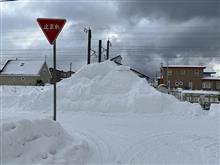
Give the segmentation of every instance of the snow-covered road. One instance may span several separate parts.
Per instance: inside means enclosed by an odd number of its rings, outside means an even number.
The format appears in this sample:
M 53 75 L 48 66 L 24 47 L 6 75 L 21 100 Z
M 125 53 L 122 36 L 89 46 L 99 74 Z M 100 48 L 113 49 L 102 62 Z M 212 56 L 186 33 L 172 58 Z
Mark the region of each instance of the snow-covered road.
M 162 115 L 132 114 L 133 113 L 121 114 L 90 113 L 80 112 L 60 112 L 58 115 L 58 120 L 61 125 L 70 135 L 75 136 L 86 141 L 89 146 L 89 151 L 86 163 L 91 164 L 161 164 L 167 163 L 170 164 L 217 164 L 219 160 L 219 132 L 215 131 L 219 129 L 219 118 L 207 116 L 200 117 L 169 115 L 164 114 Z M 43 118 L 47 115 L 49 118 L 49 113 L 37 112 L 26 113 L 19 113 L 15 115 L 7 114 L 12 117 L 11 120 L 20 119 L 20 118 L 35 119 Z
M 211 120 L 207 118 L 202 119 L 190 118 L 166 117 L 162 116 L 132 115 L 132 114 L 117 116 L 108 116 L 100 114 L 93 115 L 91 114 L 82 114 L 78 113 L 68 117 L 61 118 L 61 123 L 64 123 L 63 127 L 70 131 L 76 132 L 90 143 L 93 151 L 92 155 L 88 161 L 88 163 L 103 164 L 143 164 L 147 162 L 151 164 L 160 163 L 178 163 L 207 164 L 217 163 L 219 152 L 218 153 L 219 145 L 219 140 L 215 137 L 219 137 L 217 130 L 219 129 L 218 120 Z

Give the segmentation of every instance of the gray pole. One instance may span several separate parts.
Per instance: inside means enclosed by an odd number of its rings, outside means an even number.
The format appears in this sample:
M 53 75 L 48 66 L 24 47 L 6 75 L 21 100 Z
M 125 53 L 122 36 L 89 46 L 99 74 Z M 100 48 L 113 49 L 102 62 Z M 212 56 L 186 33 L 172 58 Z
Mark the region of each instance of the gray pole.
M 99 64 L 101 61 L 101 57 L 102 51 L 101 53 L 102 45 L 102 40 L 99 40 L 99 49 L 98 60 Z
M 90 64 L 91 53 L 90 55 L 91 51 L 91 36 L 92 38 L 91 33 L 91 29 L 89 29 L 88 32 L 88 51 L 87 60 L 87 64 Z
M 56 78 L 57 80 L 56 64 L 56 41 L 55 39 L 53 46 L 53 59 L 54 71 L 54 75 L 53 73 L 54 77 L 54 114 L 53 118 L 56 122 L 56 80 L 57 82 Z
M 109 51 L 110 41 L 108 39 L 107 44 L 107 51 L 106 55 L 107 57 L 107 61 L 109 58 Z
M 72 61 L 70 64 L 70 73 L 72 70 Z

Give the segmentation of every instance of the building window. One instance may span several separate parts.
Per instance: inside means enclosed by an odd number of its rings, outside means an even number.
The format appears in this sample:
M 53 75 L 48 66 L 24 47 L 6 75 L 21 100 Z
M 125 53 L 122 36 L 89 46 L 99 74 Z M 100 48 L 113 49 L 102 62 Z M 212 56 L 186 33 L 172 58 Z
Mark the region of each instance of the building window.
M 199 70 L 195 70 L 194 73 L 195 76 L 199 76 L 200 74 Z
M 172 70 L 168 70 L 167 72 L 168 76 L 172 76 Z
M 175 84 L 176 87 L 184 85 L 183 84 L 183 82 L 179 80 L 177 80 L 176 79 Z
M 179 86 L 179 82 L 177 81 L 175 81 L 175 86 L 178 87 Z
M 181 75 L 185 75 L 186 71 L 185 73 L 185 70 L 181 70 L 180 73 Z
M 193 88 L 193 84 L 192 81 L 189 81 L 189 89 L 192 89 Z
M 220 82 L 216 82 L 216 89 L 220 89 Z
M 26 79 L 23 77 L 21 77 L 21 81 L 24 81 Z
M 207 81 L 205 82 L 203 82 L 202 85 L 203 89 L 210 89 L 211 87 L 211 82 Z
M 167 83 L 167 87 L 170 88 L 170 80 L 168 80 Z

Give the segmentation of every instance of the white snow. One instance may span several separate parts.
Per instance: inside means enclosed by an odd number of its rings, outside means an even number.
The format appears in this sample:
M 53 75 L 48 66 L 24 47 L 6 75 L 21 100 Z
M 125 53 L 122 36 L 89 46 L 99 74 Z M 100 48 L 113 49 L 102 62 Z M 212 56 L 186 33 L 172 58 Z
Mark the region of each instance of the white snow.
M 82 68 L 70 78 L 59 83 L 57 88 L 58 92 L 58 102 L 57 119 L 60 124 L 44 118 L 51 118 L 53 108 L 52 105 L 52 86 L 40 87 L 1 87 L 1 121 L 3 124 L 13 125 L 25 127 L 30 125 L 23 135 L 18 131 L 12 135 L 17 138 L 12 140 L 15 150 L 22 151 L 23 154 L 18 158 L 13 156 L 14 151 L 7 152 L 4 148 L 10 147 L 10 143 L 0 143 L 4 144 L 3 153 L 10 156 L 5 156 L 1 158 L 6 162 L 14 162 L 29 163 L 31 159 L 36 163 L 46 164 L 47 163 L 69 163 L 74 162 L 71 157 L 78 162 L 86 164 L 185 164 L 219 164 L 219 112 L 220 108 L 219 104 L 212 105 L 210 111 L 203 111 L 199 104 L 193 104 L 185 102 L 181 102 L 172 96 L 158 92 L 145 81 L 147 80 L 141 79 L 130 71 L 128 67 L 122 66 L 117 66 L 112 62 L 107 61 L 100 64 L 92 64 Z M 23 148 L 16 139 L 29 139 L 34 136 L 33 129 L 39 129 L 36 133 L 40 139 L 45 139 L 45 132 L 50 133 L 51 126 L 56 130 L 49 141 L 49 147 L 45 146 L 46 141 L 39 142 L 37 146 L 42 146 L 42 149 L 33 150 L 37 141 L 31 144 L 30 148 Z M 76 139 L 81 141 L 78 153 L 73 149 L 68 149 L 66 143 L 75 143 Z M 57 153 L 52 157 L 49 151 L 53 145 L 50 144 L 57 141 L 61 142 L 55 146 Z M 37 153 L 48 153 L 49 156 L 44 159 Z M 7 131 L 3 131 L 0 136 L 10 137 Z M 63 127 L 68 133 L 65 132 L 62 128 Z M 57 132 L 61 132 L 58 137 Z M 33 154 L 29 151 L 34 150 Z
M 206 80 L 220 80 L 220 77 L 214 76 L 210 76 L 212 77 L 204 77 L 201 79 Z
M 21 75 L 19 74 L 30 75 L 38 75 L 40 70 L 42 67 L 44 63 L 44 61 L 34 61 L 28 60 L 24 61 L 20 60 L 11 60 L 11 62 L 10 60 L 4 69 L 4 70 L 0 73 L 5 75 L 10 74 L 8 75 L 12 74 Z
M 216 95 L 220 95 L 220 92 L 218 91 L 214 91 L 200 90 L 183 90 L 180 92 L 184 93 L 188 93 L 199 94 L 209 94 L 212 95 L 210 94 Z
M 7 61 L 8 60 L 5 60 L 1 59 L 0 62 L 0 71 L 2 71 L 3 67 L 6 65 Z
M 8 122 L 0 125 L 0 134 L 1 142 L 0 140 L 1 152 L 0 157 L 1 163 L 6 164 L 19 164 L 36 163 L 41 162 L 46 164 L 62 163 L 62 164 L 69 163 L 82 163 L 85 158 L 88 151 L 88 147 L 86 142 L 77 142 L 64 131 L 60 124 L 49 119 L 37 120 L 32 121 L 23 119 L 15 122 Z

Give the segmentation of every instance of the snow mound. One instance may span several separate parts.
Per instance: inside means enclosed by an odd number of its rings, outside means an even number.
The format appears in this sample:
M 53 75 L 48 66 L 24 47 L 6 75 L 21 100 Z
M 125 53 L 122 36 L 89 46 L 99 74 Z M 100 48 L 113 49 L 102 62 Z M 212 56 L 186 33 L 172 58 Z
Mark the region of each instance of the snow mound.
M 78 141 L 69 136 L 60 125 L 60 124 L 54 121 L 47 119 L 43 119 L 41 120 L 36 120 L 32 121 L 28 120 L 21 120 L 16 122 L 12 122 L 4 123 L 0 126 L 0 146 L 1 150 L 0 159 L 3 164 L 11 164 L 15 163 L 24 164 L 40 163 L 47 164 L 49 163 L 52 164 L 56 163 L 61 164 L 66 164 L 71 163 L 82 164 L 86 159 L 88 151 L 88 144 L 84 141 Z
M 58 110 L 65 111 L 69 110 L 74 111 L 111 112 L 127 112 L 150 113 L 171 113 L 197 115 L 198 113 L 202 113 L 201 108 L 198 104 L 192 104 L 185 102 L 181 102 L 171 95 L 164 94 L 159 92 L 149 85 L 145 79 L 141 79 L 131 71 L 129 67 L 123 66 L 118 66 L 114 63 L 110 61 L 87 65 L 83 67 L 75 74 L 70 78 L 58 83 L 57 95 L 58 99 L 57 103 L 58 105 Z M 52 86 L 47 86 L 42 90 L 36 90 L 25 93 L 25 92 L 21 90 L 22 96 L 19 101 L 14 102 L 10 108 L 14 109 L 19 107 L 23 110 L 39 110 L 43 109 L 50 110 L 52 109 Z M 6 107 L 9 104 L 5 104 Z
M 165 112 L 184 113 L 188 113 L 195 114 L 199 111 L 202 111 L 199 105 L 181 102 L 174 97 L 170 95 L 164 94 L 159 92 L 149 85 L 145 79 L 141 79 L 131 71 L 129 67 L 123 66 L 117 66 L 114 62 L 107 61 L 100 64 L 94 64 L 85 66 L 78 71 L 73 77 L 67 80 L 60 83 L 58 89 L 59 93 L 58 96 L 60 101 L 58 104 L 60 108 L 65 110 L 84 111 L 109 112 L 125 112 L 158 113 Z

